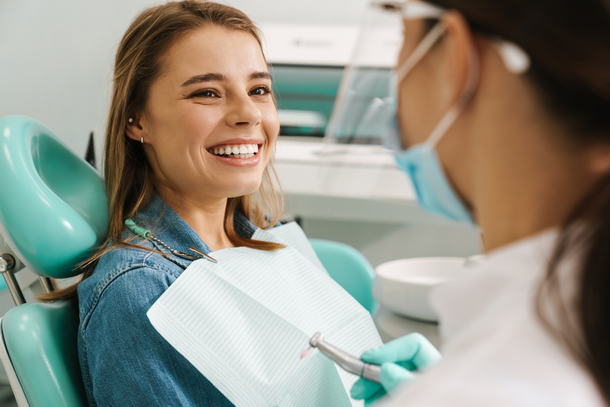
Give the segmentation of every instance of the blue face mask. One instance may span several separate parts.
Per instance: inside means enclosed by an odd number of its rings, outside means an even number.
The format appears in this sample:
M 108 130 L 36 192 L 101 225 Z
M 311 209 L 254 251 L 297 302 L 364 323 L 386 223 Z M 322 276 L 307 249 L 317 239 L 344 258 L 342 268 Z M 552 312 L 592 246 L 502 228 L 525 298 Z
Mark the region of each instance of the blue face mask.
M 437 155 L 433 147 L 424 143 L 399 152 L 395 154 L 395 160 L 400 169 L 406 173 L 414 188 L 419 206 L 426 210 L 446 217 L 452 220 L 474 224 L 471 214 L 463 204 L 450 185 L 441 166 Z
M 434 147 L 443 136 L 461 111 L 461 106 L 456 106 L 449 110 L 435 128 L 426 142 L 412 146 L 406 150 L 402 150 L 395 153 L 395 160 L 398 166 L 409 178 L 415 191 L 418 203 L 423 209 L 446 217 L 452 220 L 474 224 L 472 216 L 451 186 L 445 174 Z M 413 59 L 408 59 L 397 72 L 393 80 L 394 85 L 392 91 L 397 94 L 398 85 L 441 35 L 443 31 L 439 24 L 438 28 L 433 29 L 412 54 Z M 392 133 L 395 140 L 401 140 L 397 114 L 397 111 L 393 119 Z

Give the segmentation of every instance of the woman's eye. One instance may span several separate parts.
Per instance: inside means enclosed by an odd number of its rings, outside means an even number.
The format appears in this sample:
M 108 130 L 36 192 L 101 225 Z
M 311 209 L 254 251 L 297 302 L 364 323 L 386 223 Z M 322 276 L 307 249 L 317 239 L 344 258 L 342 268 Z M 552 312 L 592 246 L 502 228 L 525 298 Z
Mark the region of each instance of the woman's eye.
M 193 93 L 189 96 L 192 98 L 196 97 L 207 98 L 216 98 L 220 97 L 219 93 L 214 90 L 210 89 L 204 89 L 206 90 L 201 90 Z
M 257 87 L 253 89 L 250 91 L 250 95 L 263 96 L 271 93 L 271 89 L 270 88 L 265 86 L 260 86 L 262 87 Z

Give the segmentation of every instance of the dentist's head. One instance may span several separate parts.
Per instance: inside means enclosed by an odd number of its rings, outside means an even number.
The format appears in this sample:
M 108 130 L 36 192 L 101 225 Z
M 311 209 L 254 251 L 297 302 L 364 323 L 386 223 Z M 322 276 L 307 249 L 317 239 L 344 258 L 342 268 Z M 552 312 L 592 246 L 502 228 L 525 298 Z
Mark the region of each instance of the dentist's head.
M 424 205 L 454 218 L 465 219 L 467 213 L 483 230 L 486 249 L 492 249 L 538 230 L 561 224 L 569 212 L 610 173 L 610 117 L 607 113 L 610 96 L 610 71 L 605 68 L 610 61 L 608 37 L 610 20 L 607 2 L 591 0 L 579 5 L 575 14 L 564 2 L 492 2 L 473 0 L 407 0 L 403 9 L 403 45 L 395 68 L 397 87 L 397 123 L 404 152 L 398 154 L 398 163 L 408 172 L 424 199 Z M 433 163 L 438 165 L 438 173 L 419 178 Z M 435 176 L 446 178 L 446 185 L 440 185 Z M 448 190 L 455 196 L 447 200 Z
M 402 7 L 404 40 L 397 64 L 397 121 L 403 149 L 397 155 L 397 162 L 413 181 L 422 206 L 456 219 L 473 220 L 481 229 L 486 250 L 491 250 L 552 228 L 560 230 L 559 241 L 549 265 L 547 278 L 541 286 L 539 300 L 554 299 L 558 308 L 550 310 L 538 303 L 540 313 L 545 323 L 569 348 L 594 379 L 606 401 L 610 403 L 610 318 L 610 97 L 610 2 L 603 0 L 571 1 L 473 0 L 407 0 Z M 568 256 L 578 256 L 577 299 L 566 304 L 565 289 L 559 287 L 557 266 Z M 575 308 L 576 318 L 564 311 Z
M 166 4 L 146 10 L 135 19 L 123 37 L 116 55 L 113 93 L 107 129 L 105 167 L 105 177 L 110 204 L 110 218 L 109 237 L 119 237 L 124 219 L 131 217 L 148 199 L 154 189 L 169 203 L 191 201 L 228 206 L 225 227 L 231 239 L 240 240 L 233 228 L 233 212 L 239 208 L 257 225 L 261 227 L 281 214 L 281 201 L 273 189 L 271 160 L 279 129 L 279 120 L 272 92 L 272 85 L 258 32 L 251 20 L 239 10 L 213 2 L 185 1 Z

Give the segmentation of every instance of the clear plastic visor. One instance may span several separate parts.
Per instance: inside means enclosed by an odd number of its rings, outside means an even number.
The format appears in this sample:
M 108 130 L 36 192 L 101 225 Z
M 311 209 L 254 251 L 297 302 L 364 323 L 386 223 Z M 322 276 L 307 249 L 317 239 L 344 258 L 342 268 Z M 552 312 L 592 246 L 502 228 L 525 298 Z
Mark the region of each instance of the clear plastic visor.
M 439 18 L 442 14 L 442 10 L 423 2 L 408 0 L 404 1 L 371 1 L 361 25 L 359 39 L 350 64 L 346 69 L 329 123 L 325 135 L 326 142 L 331 145 L 342 144 L 378 145 L 394 150 L 401 149 L 400 137 L 396 125 L 396 97 L 395 70 L 403 39 L 402 19 Z

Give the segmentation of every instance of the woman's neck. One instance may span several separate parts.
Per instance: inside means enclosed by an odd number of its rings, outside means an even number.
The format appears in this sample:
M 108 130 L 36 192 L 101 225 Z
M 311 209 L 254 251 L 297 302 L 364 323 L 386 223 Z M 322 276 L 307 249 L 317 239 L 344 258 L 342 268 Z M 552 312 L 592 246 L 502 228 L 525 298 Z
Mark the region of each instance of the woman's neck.
M 195 232 L 208 247 L 213 251 L 231 247 L 234 247 L 227 234 L 225 228 L 225 217 L 228 198 L 207 198 L 183 196 L 166 187 L 158 186 L 157 190 L 160 196 Z

